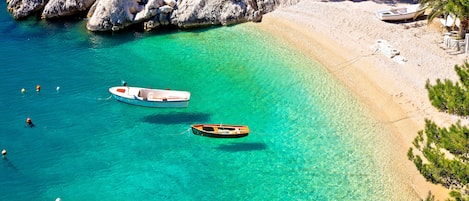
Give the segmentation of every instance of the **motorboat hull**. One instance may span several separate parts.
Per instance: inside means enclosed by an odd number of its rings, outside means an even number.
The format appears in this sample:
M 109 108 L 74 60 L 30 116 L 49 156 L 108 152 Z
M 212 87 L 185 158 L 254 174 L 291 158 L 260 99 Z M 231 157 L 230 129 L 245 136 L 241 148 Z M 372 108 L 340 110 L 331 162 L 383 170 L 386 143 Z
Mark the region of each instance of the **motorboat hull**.
M 121 87 L 113 87 L 108 90 L 116 100 L 126 103 L 134 105 L 146 107 L 161 108 L 179 108 L 188 107 L 189 102 L 190 98 L 190 93 L 186 91 L 165 90 L 157 89 L 151 89 L 135 87 L 119 86 Z

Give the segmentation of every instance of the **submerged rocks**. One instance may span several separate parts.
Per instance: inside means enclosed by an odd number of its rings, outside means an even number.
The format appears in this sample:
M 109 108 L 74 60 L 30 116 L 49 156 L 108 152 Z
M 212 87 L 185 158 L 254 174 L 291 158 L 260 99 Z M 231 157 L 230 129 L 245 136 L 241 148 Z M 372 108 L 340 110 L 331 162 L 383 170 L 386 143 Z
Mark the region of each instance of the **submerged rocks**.
M 48 19 L 80 15 L 89 17 L 86 28 L 91 31 L 118 31 L 135 24 L 141 24 L 144 29 L 149 30 L 162 26 L 172 25 L 182 28 L 190 28 L 215 25 L 227 25 L 249 21 L 259 22 L 262 18 L 263 14 L 270 12 L 280 6 L 293 5 L 301 0 L 48 0 L 7 0 L 7 5 L 8 11 L 12 14 L 15 19 L 21 19 L 35 14 L 41 11 L 41 18 Z

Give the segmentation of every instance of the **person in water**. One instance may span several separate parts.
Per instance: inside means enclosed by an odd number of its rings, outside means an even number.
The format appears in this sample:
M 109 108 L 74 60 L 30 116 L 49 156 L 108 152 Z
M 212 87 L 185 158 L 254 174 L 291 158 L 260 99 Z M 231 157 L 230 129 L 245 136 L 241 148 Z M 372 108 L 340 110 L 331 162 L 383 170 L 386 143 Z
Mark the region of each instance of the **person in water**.
M 31 118 L 28 117 L 26 120 L 26 124 L 25 127 L 30 127 L 30 128 L 34 127 L 34 123 L 33 125 Z

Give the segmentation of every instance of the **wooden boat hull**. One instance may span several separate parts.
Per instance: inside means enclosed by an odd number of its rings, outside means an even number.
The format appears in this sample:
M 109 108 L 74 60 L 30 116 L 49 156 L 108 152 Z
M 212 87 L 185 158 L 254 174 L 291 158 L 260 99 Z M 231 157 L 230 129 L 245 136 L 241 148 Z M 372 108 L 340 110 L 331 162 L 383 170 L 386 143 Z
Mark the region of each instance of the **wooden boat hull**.
M 165 90 L 157 89 L 151 89 L 135 87 L 121 86 L 116 87 L 112 87 L 108 90 L 116 100 L 126 103 L 134 105 L 146 107 L 161 108 L 178 108 L 187 107 L 190 99 L 190 93 L 186 91 Z
M 238 138 L 247 136 L 249 133 L 249 129 L 247 126 L 239 125 L 232 125 L 212 124 L 196 124 L 191 126 L 193 134 L 198 135 L 217 138 Z

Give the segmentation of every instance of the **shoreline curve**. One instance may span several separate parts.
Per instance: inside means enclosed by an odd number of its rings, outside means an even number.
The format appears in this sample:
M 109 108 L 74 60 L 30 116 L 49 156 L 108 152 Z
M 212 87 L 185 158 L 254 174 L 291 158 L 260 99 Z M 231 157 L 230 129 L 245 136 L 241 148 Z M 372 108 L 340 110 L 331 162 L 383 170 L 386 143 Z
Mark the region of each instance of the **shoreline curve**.
M 383 4 L 370 1 L 358 2 L 347 1 L 333 2 L 316 1 L 303 1 L 293 6 L 280 8 L 263 16 L 262 22 L 254 25 L 291 45 L 311 58 L 320 62 L 327 71 L 356 95 L 357 99 L 369 107 L 373 117 L 382 122 L 390 122 L 384 126 L 399 143 L 394 146 L 398 153 L 392 153 L 393 161 L 398 162 L 391 167 L 402 180 L 403 184 L 413 189 L 418 196 L 424 199 L 430 190 L 437 200 L 443 200 L 449 197 L 449 190 L 440 185 L 436 185 L 426 181 L 424 177 L 420 174 L 413 163 L 407 159 L 407 152 L 419 130 L 424 130 L 424 118 L 431 119 L 441 126 L 447 126 L 461 119 L 454 116 L 439 112 L 430 104 L 425 87 L 426 80 L 434 81 L 438 78 L 457 80 L 457 76 L 454 70 L 454 65 L 463 63 L 467 56 L 466 54 L 451 54 L 453 50 L 443 48 L 443 28 L 434 23 L 428 25 L 426 20 L 398 23 L 389 23 L 378 20 L 373 12 L 400 5 Z M 397 48 L 402 56 L 400 62 L 390 58 L 372 47 L 380 40 L 387 41 Z

